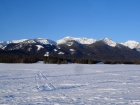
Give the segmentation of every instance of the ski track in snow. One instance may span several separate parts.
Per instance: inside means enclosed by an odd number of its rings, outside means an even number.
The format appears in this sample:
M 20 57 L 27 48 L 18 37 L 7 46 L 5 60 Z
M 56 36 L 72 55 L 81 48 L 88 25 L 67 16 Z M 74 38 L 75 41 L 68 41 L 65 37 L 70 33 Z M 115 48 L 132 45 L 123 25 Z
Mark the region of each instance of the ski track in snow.
M 90 65 L 70 64 L 66 65 L 46 64 L 0 64 L 0 105 L 35 105 L 39 104 L 44 105 L 140 105 L 140 66 L 138 65 Z

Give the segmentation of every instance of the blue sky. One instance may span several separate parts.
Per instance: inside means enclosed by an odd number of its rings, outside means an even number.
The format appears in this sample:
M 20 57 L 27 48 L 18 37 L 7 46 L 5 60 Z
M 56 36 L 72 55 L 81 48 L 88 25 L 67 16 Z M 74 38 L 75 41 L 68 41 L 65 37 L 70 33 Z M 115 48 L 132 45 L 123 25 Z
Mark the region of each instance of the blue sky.
M 0 0 L 0 41 L 11 40 L 23 39 L 46 38 L 54 40 L 57 40 L 67 36 L 78 37 L 84 37 L 96 39 L 106 38 L 107 37 L 117 42 L 124 42 L 128 40 L 135 40 L 140 42 L 140 0 Z

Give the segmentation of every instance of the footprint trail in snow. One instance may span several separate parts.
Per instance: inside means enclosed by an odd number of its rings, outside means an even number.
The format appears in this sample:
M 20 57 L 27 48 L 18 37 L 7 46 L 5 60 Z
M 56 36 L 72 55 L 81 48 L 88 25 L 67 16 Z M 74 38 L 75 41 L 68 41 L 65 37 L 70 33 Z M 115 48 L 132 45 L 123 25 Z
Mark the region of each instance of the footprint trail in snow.
M 50 82 L 49 83 L 49 79 L 43 74 L 44 73 L 38 72 L 35 77 L 36 85 L 36 89 L 39 91 L 47 91 L 56 89 L 54 85 Z

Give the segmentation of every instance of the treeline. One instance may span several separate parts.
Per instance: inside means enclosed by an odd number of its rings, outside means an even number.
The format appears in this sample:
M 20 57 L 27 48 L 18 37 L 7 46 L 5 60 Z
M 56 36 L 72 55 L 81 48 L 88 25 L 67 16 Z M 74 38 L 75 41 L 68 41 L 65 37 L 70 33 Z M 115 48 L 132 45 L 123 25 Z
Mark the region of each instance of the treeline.
M 29 56 L 13 55 L 8 55 L 0 54 L 0 63 L 35 63 L 39 61 L 43 61 L 46 64 L 66 64 L 71 63 L 86 64 L 96 64 L 100 63 L 107 64 L 140 64 L 140 59 L 139 61 L 133 60 L 135 61 L 121 60 L 97 60 L 90 59 L 74 58 L 67 58 L 51 57 L 52 56 L 47 57 L 41 56 L 42 57 L 38 56 Z
M 0 54 L 0 63 L 36 63 L 38 61 L 43 60 L 43 57 L 39 57 L 29 56 L 20 56 L 16 55 L 16 56 L 5 55 L 1 56 Z

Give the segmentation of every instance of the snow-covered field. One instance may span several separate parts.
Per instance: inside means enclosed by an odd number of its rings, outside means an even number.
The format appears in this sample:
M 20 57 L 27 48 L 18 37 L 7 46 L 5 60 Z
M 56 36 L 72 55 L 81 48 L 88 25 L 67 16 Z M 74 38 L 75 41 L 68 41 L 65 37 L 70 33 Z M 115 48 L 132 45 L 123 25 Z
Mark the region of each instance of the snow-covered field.
M 0 105 L 34 105 L 38 104 L 43 105 L 140 105 L 140 65 L 100 65 L 102 64 L 95 65 L 91 65 L 69 64 L 65 65 L 47 64 L 0 64 Z

